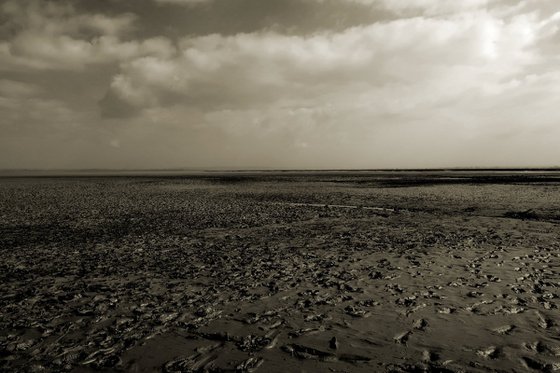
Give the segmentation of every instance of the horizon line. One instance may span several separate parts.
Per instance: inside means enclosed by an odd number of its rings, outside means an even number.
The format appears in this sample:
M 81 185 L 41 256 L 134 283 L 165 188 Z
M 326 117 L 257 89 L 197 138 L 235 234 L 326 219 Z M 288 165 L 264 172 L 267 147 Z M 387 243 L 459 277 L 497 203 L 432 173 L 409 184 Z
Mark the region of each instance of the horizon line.
M 22 176 L 33 176 L 33 174 L 52 174 L 56 173 L 67 174 L 76 174 L 93 173 L 97 174 L 140 173 L 193 172 L 211 173 L 222 172 L 230 173 L 239 172 L 294 172 L 298 173 L 307 172 L 439 172 L 444 172 L 477 171 L 481 172 L 502 171 L 560 171 L 560 166 L 540 167 L 433 167 L 411 168 L 307 168 L 274 168 L 248 167 L 244 168 L 234 167 L 196 167 L 174 168 L 145 168 L 147 169 L 125 168 L 114 169 L 108 168 L 62 168 L 42 169 L 28 168 L 0 169 L 0 176 L 23 174 Z

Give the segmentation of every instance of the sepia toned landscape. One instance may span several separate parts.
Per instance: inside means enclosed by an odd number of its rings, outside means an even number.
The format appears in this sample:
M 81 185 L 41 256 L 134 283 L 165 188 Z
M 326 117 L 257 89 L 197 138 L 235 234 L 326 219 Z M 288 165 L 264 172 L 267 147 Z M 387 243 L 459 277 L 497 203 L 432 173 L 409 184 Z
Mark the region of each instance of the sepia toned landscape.
M 362 171 L 334 171 L 330 172 L 214 172 L 44 177 L 5 177 L 0 180 L 0 370 L 8 372 L 114 372 L 316 372 L 560 372 L 560 173 L 553 171 Z
M 0 373 L 118 372 L 145 373 L 344 373 L 452 373 L 560 373 L 560 0 L 0 0 Z

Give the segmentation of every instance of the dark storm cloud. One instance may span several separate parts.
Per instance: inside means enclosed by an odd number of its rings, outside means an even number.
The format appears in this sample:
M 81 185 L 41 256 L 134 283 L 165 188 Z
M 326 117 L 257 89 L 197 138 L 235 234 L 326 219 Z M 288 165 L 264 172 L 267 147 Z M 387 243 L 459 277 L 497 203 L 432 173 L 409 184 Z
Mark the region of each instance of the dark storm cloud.
M 318 1 L 314 0 L 238 0 L 188 1 L 124 0 L 119 1 L 77 2 L 84 10 L 106 14 L 125 13 L 134 13 L 141 19 L 142 26 L 138 31 L 138 36 L 147 37 L 157 35 L 165 35 L 170 37 L 179 38 L 189 35 L 197 36 L 217 33 L 225 35 L 233 35 L 239 33 L 249 33 L 265 29 L 294 34 L 302 34 L 325 30 L 340 30 L 357 25 L 370 23 L 394 17 L 392 13 L 384 8 L 356 2 L 333 0 Z

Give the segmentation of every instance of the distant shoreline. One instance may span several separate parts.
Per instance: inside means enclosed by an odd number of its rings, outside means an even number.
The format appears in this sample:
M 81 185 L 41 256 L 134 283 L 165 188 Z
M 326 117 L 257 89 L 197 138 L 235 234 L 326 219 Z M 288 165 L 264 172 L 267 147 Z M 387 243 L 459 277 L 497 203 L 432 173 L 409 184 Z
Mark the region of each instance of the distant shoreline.
M 393 169 L 389 168 L 385 169 L 165 169 L 125 170 L 117 169 L 113 170 L 109 169 L 80 169 L 38 170 L 24 169 L 0 170 L 0 178 L 11 177 L 48 177 L 113 176 L 191 176 L 218 175 L 233 175 L 237 174 L 246 175 L 257 175 L 261 174 L 278 175 L 288 175 L 292 174 L 296 175 L 313 174 L 362 174 L 373 173 L 378 174 L 407 173 L 431 174 L 446 173 L 464 173 L 468 174 L 477 173 L 555 173 L 560 172 L 560 167 L 552 167 L 548 168 L 443 168 Z

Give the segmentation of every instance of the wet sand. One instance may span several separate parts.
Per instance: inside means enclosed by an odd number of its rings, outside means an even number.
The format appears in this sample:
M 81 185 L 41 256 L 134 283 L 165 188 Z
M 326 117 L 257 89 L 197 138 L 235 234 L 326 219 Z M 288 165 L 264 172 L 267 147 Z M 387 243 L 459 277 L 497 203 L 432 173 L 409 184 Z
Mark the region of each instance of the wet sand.
M 457 172 L 405 173 L 236 173 L 164 176 L 0 178 L 0 371 L 265 372 L 303 371 L 310 372 L 560 372 L 560 179 L 558 173 Z

